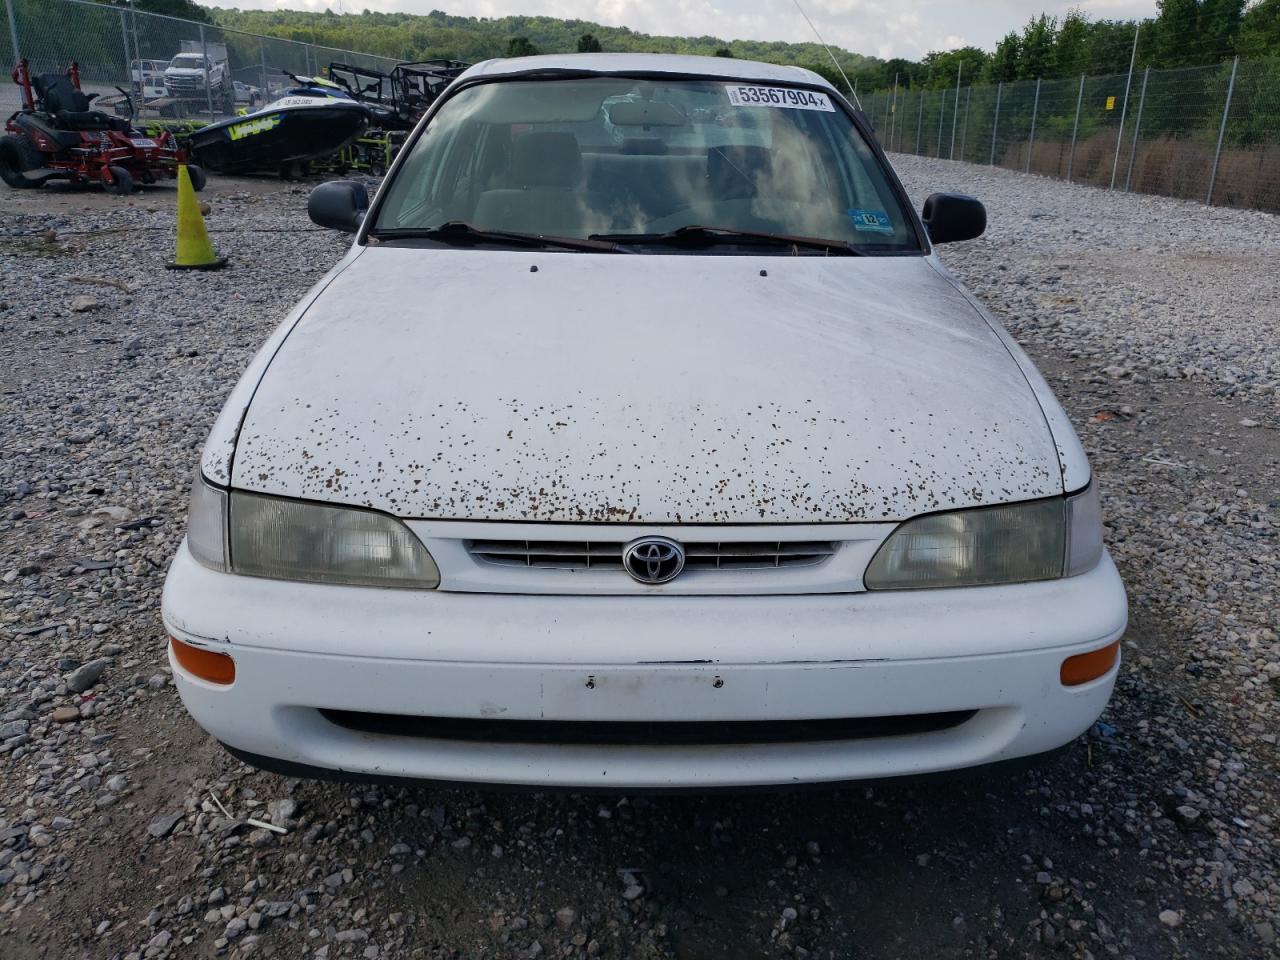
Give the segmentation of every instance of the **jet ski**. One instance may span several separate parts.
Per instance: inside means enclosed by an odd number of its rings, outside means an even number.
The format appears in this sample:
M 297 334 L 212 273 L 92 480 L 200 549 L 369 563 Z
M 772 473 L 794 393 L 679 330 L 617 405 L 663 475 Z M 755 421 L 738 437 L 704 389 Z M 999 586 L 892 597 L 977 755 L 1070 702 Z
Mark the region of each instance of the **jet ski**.
M 370 121 L 370 111 L 335 84 L 320 78 L 290 76 L 298 85 L 284 91 L 279 98 L 252 112 L 202 127 L 190 135 L 190 150 L 206 168 L 225 173 L 239 173 L 255 171 L 278 171 L 285 173 L 307 159 L 331 155 L 361 137 Z

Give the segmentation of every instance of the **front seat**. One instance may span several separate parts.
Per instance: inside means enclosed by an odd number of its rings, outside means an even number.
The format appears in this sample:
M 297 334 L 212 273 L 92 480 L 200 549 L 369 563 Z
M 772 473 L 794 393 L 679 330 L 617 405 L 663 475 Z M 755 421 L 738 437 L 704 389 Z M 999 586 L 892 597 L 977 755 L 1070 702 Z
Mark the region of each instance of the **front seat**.
M 473 223 L 477 228 L 547 235 L 579 235 L 584 227 L 583 207 L 579 188 L 582 182 L 582 156 L 578 142 L 574 134 L 562 132 L 539 132 L 524 135 L 513 141 L 504 187 L 484 191 L 477 199 Z

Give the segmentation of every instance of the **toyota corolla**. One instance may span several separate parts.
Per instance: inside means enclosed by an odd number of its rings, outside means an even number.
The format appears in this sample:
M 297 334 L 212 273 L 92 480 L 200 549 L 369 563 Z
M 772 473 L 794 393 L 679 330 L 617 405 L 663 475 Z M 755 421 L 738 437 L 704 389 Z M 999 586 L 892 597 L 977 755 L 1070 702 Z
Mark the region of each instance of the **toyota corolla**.
M 458 77 L 418 126 L 371 204 L 359 183 L 324 183 L 308 200 L 313 221 L 355 234 L 349 252 L 286 317 L 249 366 L 214 426 L 194 480 L 187 536 L 169 571 L 162 607 L 175 683 L 191 716 L 240 759 L 291 774 L 628 789 L 701 788 L 842 781 L 940 771 L 1041 754 L 1071 742 L 1097 719 L 1113 689 L 1127 610 L 1124 589 L 1104 546 L 1098 486 L 1066 415 L 1024 352 L 936 258 L 936 245 L 980 236 L 987 215 L 972 197 L 934 193 L 916 215 L 862 113 L 817 75 L 799 68 L 691 56 L 584 55 L 489 61 Z

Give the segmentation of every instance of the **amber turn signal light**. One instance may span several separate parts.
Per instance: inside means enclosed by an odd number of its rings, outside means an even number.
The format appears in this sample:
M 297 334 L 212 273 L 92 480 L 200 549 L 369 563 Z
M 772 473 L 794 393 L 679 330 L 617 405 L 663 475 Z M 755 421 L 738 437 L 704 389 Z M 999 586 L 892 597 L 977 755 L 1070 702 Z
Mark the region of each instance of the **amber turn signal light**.
M 1063 661 L 1060 672 L 1061 683 L 1065 686 L 1081 685 L 1101 677 L 1111 670 L 1119 656 L 1119 642 L 1118 640 L 1103 648 L 1070 657 Z
M 174 637 L 170 637 L 171 648 L 177 663 L 194 676 L 211 683 L 223 685 L 231 684 L 235 678 L 235 662 L 230 656 L 186 644 Z

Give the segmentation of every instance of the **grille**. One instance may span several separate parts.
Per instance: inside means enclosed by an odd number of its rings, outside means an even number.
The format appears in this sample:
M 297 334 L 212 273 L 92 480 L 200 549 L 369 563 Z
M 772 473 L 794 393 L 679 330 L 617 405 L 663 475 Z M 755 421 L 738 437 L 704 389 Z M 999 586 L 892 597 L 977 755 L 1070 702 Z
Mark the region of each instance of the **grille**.
M 502 565 L 549 569 L 622 569 L 623 542 L 574 541 L 475 540 L 468 543 L 468 550 L 473 557 L 484 562 Z M 821 564 L 834 554 L 836 545 L 829 541 L 764 541 L 760 542 L 695 542 L 682 544 L 686 554 L 685 569 L 729 570 L 764 569 Z
M 737 745 L 859 740 L 936 733 L 959 726 L 977 714 L 974 710 L 914 715 L 773 721 L 568 721 L 474 719 L 381 714 L 321 709 L 320 713 L 331 723 L 360 733 L 472 742 L 614 746 L 662 746 Z

